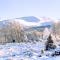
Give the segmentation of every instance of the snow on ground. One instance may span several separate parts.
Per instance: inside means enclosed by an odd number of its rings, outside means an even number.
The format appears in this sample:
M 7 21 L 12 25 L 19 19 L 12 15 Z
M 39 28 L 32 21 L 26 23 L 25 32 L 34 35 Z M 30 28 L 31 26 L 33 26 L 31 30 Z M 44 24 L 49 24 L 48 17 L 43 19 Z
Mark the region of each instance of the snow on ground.
M 45 46 L 43 45 L 45 44 L 39 42 L 37 43 L 32 44 L 34 43 L 8 43 L 5 45 L 0 45 L 0 60 L 59 60 L 60 57 L 59 56 L 55 57 L 57 56 L 54 57 L 50 56 L 45 56 L 48 55 L 48 53 L 50 54 L 52 52 L 49 53 L 50 52 L 46 52 L 45 51 L 43 55 L 43 52 L 41 55 L 41 50 L 43 50 Z

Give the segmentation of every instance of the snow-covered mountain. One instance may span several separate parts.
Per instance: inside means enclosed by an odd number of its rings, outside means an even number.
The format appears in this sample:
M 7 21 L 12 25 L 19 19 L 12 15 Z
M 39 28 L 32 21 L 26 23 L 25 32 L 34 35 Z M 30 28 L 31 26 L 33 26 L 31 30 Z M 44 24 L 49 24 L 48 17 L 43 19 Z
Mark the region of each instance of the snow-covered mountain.
M 24 26 L 31 27 L 36 27 L 40 26 L 38 27 L 47 26 L 51 26 L 53 21 L 57 21 L 50 18 L 42 17 L 43 18 L 31 16 L 28 16 L 26 17 L 14 18 L 15 19 L 4 20 L 0 21 L 0 27 L 6 26 L 4 25 L 6 24 L 10 21 L 15 20 L 17 21 Z
M 41 20 L 39 18 L 32 16 L 27 16 L 29 17 L 24 17 L 18 18 L 24 20 L 28 22 L 39 22 Z
M 17 18 L 17 22 L 19 20 L 21 24 L 25 25 L 26 26 L 42 26 L 51 25 L 51 20 L 47 18 L 40 18 L 32 16 L 27 16 L 29 17 L 25 17 Z

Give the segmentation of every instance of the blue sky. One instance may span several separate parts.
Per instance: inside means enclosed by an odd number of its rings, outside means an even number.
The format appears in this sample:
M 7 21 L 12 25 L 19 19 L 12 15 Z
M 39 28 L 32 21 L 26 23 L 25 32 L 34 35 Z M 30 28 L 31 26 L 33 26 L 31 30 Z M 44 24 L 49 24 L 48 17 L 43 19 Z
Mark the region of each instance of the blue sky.
M 60 18 L 60 0 L 0 0 L 0 19 L 6 19 L 17 18 L 25 16 L 32 16 L 45 17 L 50 17 L 58 19 Z

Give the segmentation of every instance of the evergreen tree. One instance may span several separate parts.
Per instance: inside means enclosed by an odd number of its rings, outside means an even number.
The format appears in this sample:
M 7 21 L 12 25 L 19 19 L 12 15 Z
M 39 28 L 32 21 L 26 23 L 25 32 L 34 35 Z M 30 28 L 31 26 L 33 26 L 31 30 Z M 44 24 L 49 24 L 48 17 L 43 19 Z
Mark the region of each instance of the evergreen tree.
M 54 44 L 53 40 L 52 39 L 51 35 L 49 35 L 48 39 L 47 37 L 46 49 L 46 50 L 55 49 L 56 47 Z

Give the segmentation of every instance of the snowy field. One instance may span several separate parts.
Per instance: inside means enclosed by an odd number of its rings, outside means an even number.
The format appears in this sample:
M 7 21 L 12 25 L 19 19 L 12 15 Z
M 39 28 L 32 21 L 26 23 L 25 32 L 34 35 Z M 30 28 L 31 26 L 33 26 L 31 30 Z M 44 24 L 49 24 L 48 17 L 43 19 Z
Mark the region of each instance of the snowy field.
M 45 46 L 43 45 L 45 44 L 38 42 L 40 43 L 34 43 L 36 44 L 30 43 L 13 43 L 15 44 L 11 43 L 8 43 L 4 45 L 0 45 L 0 60 L 60 60 L 60 56 L 56 56 L 52 57 L 52 56 L 48 54 L 51 54 L 51 52 L 47 52 L 41 53 L 41 50 L 43 50 Z

